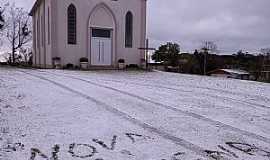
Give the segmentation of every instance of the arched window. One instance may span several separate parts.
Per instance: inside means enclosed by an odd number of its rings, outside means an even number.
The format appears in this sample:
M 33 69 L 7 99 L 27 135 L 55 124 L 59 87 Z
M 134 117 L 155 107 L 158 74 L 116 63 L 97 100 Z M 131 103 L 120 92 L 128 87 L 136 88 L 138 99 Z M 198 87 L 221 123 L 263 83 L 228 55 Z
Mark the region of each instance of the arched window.
M 125 19 L 126 19 L 125 30 L 125 47 L 128 48 L 132 48 L 133 44 L 133 16 L 131 12 L 129 12 L 131 11 L 127 12 Z
M 67 25 L 68 29 L 68 44 L 76 44 L 76 7 L 72 4 L 70 4 L 67 11 L 67 16 L 68 16 L 67 23 L 68 27 Z

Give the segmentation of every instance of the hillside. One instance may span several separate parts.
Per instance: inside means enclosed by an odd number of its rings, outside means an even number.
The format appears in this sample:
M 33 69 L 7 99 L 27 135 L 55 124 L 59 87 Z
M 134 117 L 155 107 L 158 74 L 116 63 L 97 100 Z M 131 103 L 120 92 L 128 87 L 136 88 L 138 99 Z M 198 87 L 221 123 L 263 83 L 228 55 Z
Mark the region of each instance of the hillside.
M 52 70 L 30 70 L 7 68 L 0 68 L 0 160 L 74 160 L 78 159 L 93 160 L 190 160 L 222 159 L 270 160 L 270 85 L 264 83 L 179 74 L 161 72 L 119 71 L 91 71 L 87 72 Z

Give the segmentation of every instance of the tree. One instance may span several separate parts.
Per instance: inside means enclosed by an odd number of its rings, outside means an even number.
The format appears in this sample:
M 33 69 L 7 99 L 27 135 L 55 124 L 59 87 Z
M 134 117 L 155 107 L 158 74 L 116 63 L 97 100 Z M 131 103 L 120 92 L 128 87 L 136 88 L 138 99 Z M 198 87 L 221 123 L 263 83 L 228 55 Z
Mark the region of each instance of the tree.
M 254 67 L 255 75 L 255 80 L 257 80 L 261 77 L 264 66 L 264 55 L 260 55 L 262 54 L 258 55 L 255 57 Z
M 270 54 L 270 48 L 262 48 L 261 51 L 263 54 Z
M 19 55 L 20 61 L 27 65 L 32 65 L 32 58 L 33 54 L 32 56 L 32 51 L 30 52 L 28 51 L 30 50 L 22 47 L 19 49 Z
M 4 9 L 3 11 L 2 7 L 0 7 L 0 47 L 2 44 L 2 33 L 4 26 L 5 22 L 4 17 L 3 13 L 4 15 Z
M 261 72 L 264 71 L 266 71 L 266 74 L 269 70 L 270 72 L 270 48 L 264 48 L 262 49 L 261 50 L 261 51 L 263 55 L 263 60 L 262 65 Z M 270 77 L 266 75 L 266 77 L 264 78 L 268 79 L 266 80 L 270 82 Z
M 179 64 L 179 59 L 180 47 L 177 43 L 173 43 L 169 42 L 167 44 L 163 45 L 162 44 L 156 52 L 152 55 L 152 59 L 157 62 L 165 62 L 167 66 L 168 65 L 173 66 L 178 66 Z
M 4 14 L 6 7 L 10 4 L 7 3 L 2 0 L 0 0 L 0 30 L 1 32 L 4 28 L 5 22 Z
M 31 24 L 31 22 L 27 12 L 22 8 L 17 8 L 14 4 L 9 7 L 7 19 L 7 32 L 7 39 L 10 44 L 11 48 L 11 53 L 12 59 L 11 57 L 12 63 L 16 63 L 16 55 L 18 50 L 29 43 L 31 41 L 32 37 L 31 31 L 28 29 Z
M 5 0 L 0 0 L 0 47 L 2 46 L 3 42 L 3 40 L 4 30 L 6 26 L 5 13 L 6 7 L 10 4 L 3 1 Z
M 4 9 L 3 11 L 2 7 L 0 7 L 0 30 L 2 30 L 4 26 L 5 21 L 4 18 Z

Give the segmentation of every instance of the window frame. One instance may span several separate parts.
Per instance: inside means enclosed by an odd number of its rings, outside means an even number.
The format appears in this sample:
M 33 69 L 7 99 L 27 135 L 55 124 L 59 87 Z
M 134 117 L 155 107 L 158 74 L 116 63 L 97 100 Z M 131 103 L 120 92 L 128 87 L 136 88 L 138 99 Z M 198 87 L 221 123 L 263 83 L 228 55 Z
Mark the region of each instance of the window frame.
M 77 10 L 74 4 L 70 4 L 67 9 L 67 43 L 70 45 L 76 45 L 77 43 Z
M 134 18 L 132 17 L 134 17 L 132 12 L 130 11 L 128 11 L 125 16 L 125 48 L 132 48 L 133 46 L 133 28 L 134 30 L 133 24 Z

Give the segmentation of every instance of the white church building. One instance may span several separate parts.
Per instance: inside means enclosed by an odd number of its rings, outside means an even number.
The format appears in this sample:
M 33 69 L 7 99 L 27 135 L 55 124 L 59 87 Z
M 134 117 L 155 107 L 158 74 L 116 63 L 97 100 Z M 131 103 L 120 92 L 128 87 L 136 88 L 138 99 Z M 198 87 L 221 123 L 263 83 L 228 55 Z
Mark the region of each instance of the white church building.
M 31 10 L 30 14 L 33 20 L 33 62 L 35 66 L 45 68 L 52 68 L 54 65 L 54 60 L 58 59 L 63 67 L 68 64 L 79 65 L 80 63 L 80 58 L 84 57 L 88 58 L 88 67 L 117 67 L 119 59 L 124 59 L 127 65 L 134 64 L 139 66 L 142 64 L 144 56 L 144 51 L 138 48 L 145 48 L 146 30 L 146 0 L 37 0 Z

